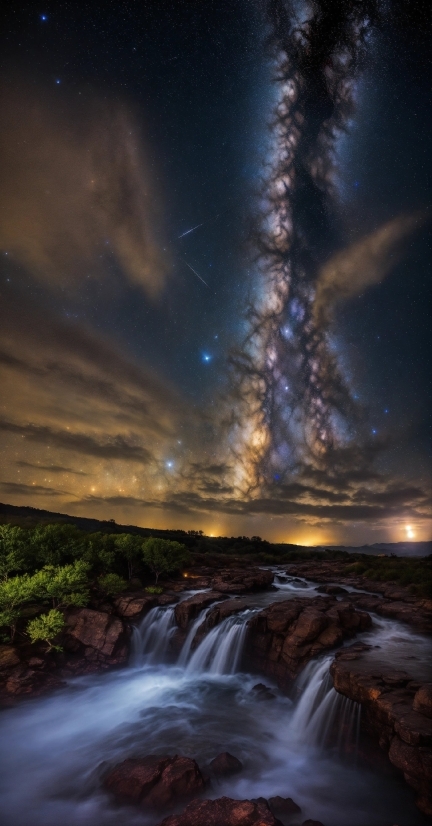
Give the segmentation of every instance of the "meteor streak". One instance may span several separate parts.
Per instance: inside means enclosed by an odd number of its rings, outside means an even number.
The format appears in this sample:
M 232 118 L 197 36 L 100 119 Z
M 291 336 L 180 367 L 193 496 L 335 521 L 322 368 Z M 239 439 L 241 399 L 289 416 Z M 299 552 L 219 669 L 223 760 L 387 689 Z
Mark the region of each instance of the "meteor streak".
M 210 289 L 211 289 L 207 283 L 185 259 L 184 258 L 184 262 L 195 275 Z
M 196 230 L 196 229 L 202 227 L 204 222 L 200 224 L 199 224 L 185 232 L 179 236 L 178 235 L 178 239 L 180 239 Z

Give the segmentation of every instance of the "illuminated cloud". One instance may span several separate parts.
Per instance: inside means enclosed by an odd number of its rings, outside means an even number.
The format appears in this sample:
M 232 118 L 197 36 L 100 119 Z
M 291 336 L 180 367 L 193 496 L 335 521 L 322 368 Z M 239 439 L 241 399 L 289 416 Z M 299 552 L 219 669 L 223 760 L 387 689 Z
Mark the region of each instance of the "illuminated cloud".
M 425 221 L 424 212 L 413 215 L 405 215 L 392 219 L 377 230 L 336 254 L 322 267 L 316 282 L 313 310 L 314 319 L 317 326 L 322 327 L 328 325 L 332 318 L 335 307 L 342 302 L 360 293 L 366 288 L 383 280 L 395 266 L 404 251 L 405 242 Z
M 151 296 L 156 296 L 164 284 L 167 266 L 156 240 L 159 208 L 140 130 L 125 105 L 90 94 L 69 96 L 65 90 L 53 96 L 35 85 L 5 83 L 0 95 L 2 118 L 2 134 L 0 146 L 0 198 L 4 206 L 0 222 L 0 246 L 29 270 L 31 274 L 48 285 L 76 289 L 88 278 L 98 278 L 109 284 L 107 260 L 111 253 L 128 282 L 143 288 Z

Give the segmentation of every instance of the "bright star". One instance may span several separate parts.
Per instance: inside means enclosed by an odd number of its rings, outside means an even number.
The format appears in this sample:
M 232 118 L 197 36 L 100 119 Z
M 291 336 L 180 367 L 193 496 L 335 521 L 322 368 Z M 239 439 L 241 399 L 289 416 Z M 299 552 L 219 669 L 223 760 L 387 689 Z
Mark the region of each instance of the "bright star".
M 166 465 L 168 468 L 172 468 L 173 467 L 173 463 L 172 461 L 168 461 L 167 460 Z
M 56 79 L 56 84 L 60 84 L 61 80 L 60 82 L 60 79 Z
M 202 358 L 205 363 L 207 363 L 211 361 L 211 355 L 207 354 L 203 354 Z
M 46 21 L 47 20 L 47 16 L 46 15 L 42 15 L 40 16 L 42 21 Z

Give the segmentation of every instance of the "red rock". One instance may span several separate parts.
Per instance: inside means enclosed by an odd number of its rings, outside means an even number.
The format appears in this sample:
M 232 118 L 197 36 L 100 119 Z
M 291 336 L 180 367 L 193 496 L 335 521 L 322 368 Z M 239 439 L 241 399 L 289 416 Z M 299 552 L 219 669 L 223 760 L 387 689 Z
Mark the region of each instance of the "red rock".
M 432 684 L 430 683 L 424 685 L 419 688 L 414 697 L 413 706 L 414 710 L 432 719 Z
M 69 612 L 66 617 L 67 635 L 106 658 L 112 657 L 116 648 L 123 641 L 125 629 L 120 619 L 109 614 L 91 609 L 83 608 Z
M 173 815 L 163 820 L 160 826 L 284 826 L 272 813 L 265 801 L 256 802 L 245 800 L 235 800 L 225 797 L 213 800 L 192 801 L 180 815 Z
M 14 646 L 10 645 L 0 645 L 0 670 L 7 670 L 19 664 L 20 658 L 18 651 Z
M 243 765 L 239 759 L 227 752 L 223 752 L 213 759 L 210 763 L 210 768 L 213 773 L 218 776 L 228 776 L 239 772 L 243 769 Z
M 163 808 L 183 798 L 189 798 L 201 792 L 205 786 L 205 781 L 195 761 L 187 757 L 172 757 L 152 755 L 139 759 L 129 759 L 116 766 L 106 777 L 104 781 L 104 787 L 119 798 L 153 808 Z
M 128 759 L 117 765 L 106 777 L 104 781 L 104 787 L 120 798 L 123 798 L 133 802 L 140 802 L 152 789 L 157 784 L 161 777 L 164 769 L 169 763 L 171 758 L 154 755 L 150 755 L 141 759 Z
M 221 598 L 221 594 L 212 590 L 211 592 L 199 593 L 178 604 L 175 609 L 175 617 L 177 625 L 182 629 L 186 628 L 190 620 L 196 617 L 202 609 L 207 607 L 213 602 Z
M 121 617 L 130 618 L 135 618 L 141 615 L 144 615 L 159 602 L 157 596 L 148 595 L 144 593 L 135 593 L 119 596 L 114 602 L 116 611 Z

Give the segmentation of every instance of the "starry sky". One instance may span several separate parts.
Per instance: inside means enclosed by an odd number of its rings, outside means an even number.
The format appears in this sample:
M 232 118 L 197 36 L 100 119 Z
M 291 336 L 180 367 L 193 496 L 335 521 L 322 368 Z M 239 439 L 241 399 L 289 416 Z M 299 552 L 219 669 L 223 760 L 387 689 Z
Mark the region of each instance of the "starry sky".
M 429 3 L 363 0 L 329 3 L 282 0 L 108 2 L 10 3 L 4 27 L 1 54 L 0 243 L 1 501 L 150 527 L 200 529 L 211 535 L 260 535 L 270 540 L 316 545 L 430 539 L 430 152 L 430 16 Z

